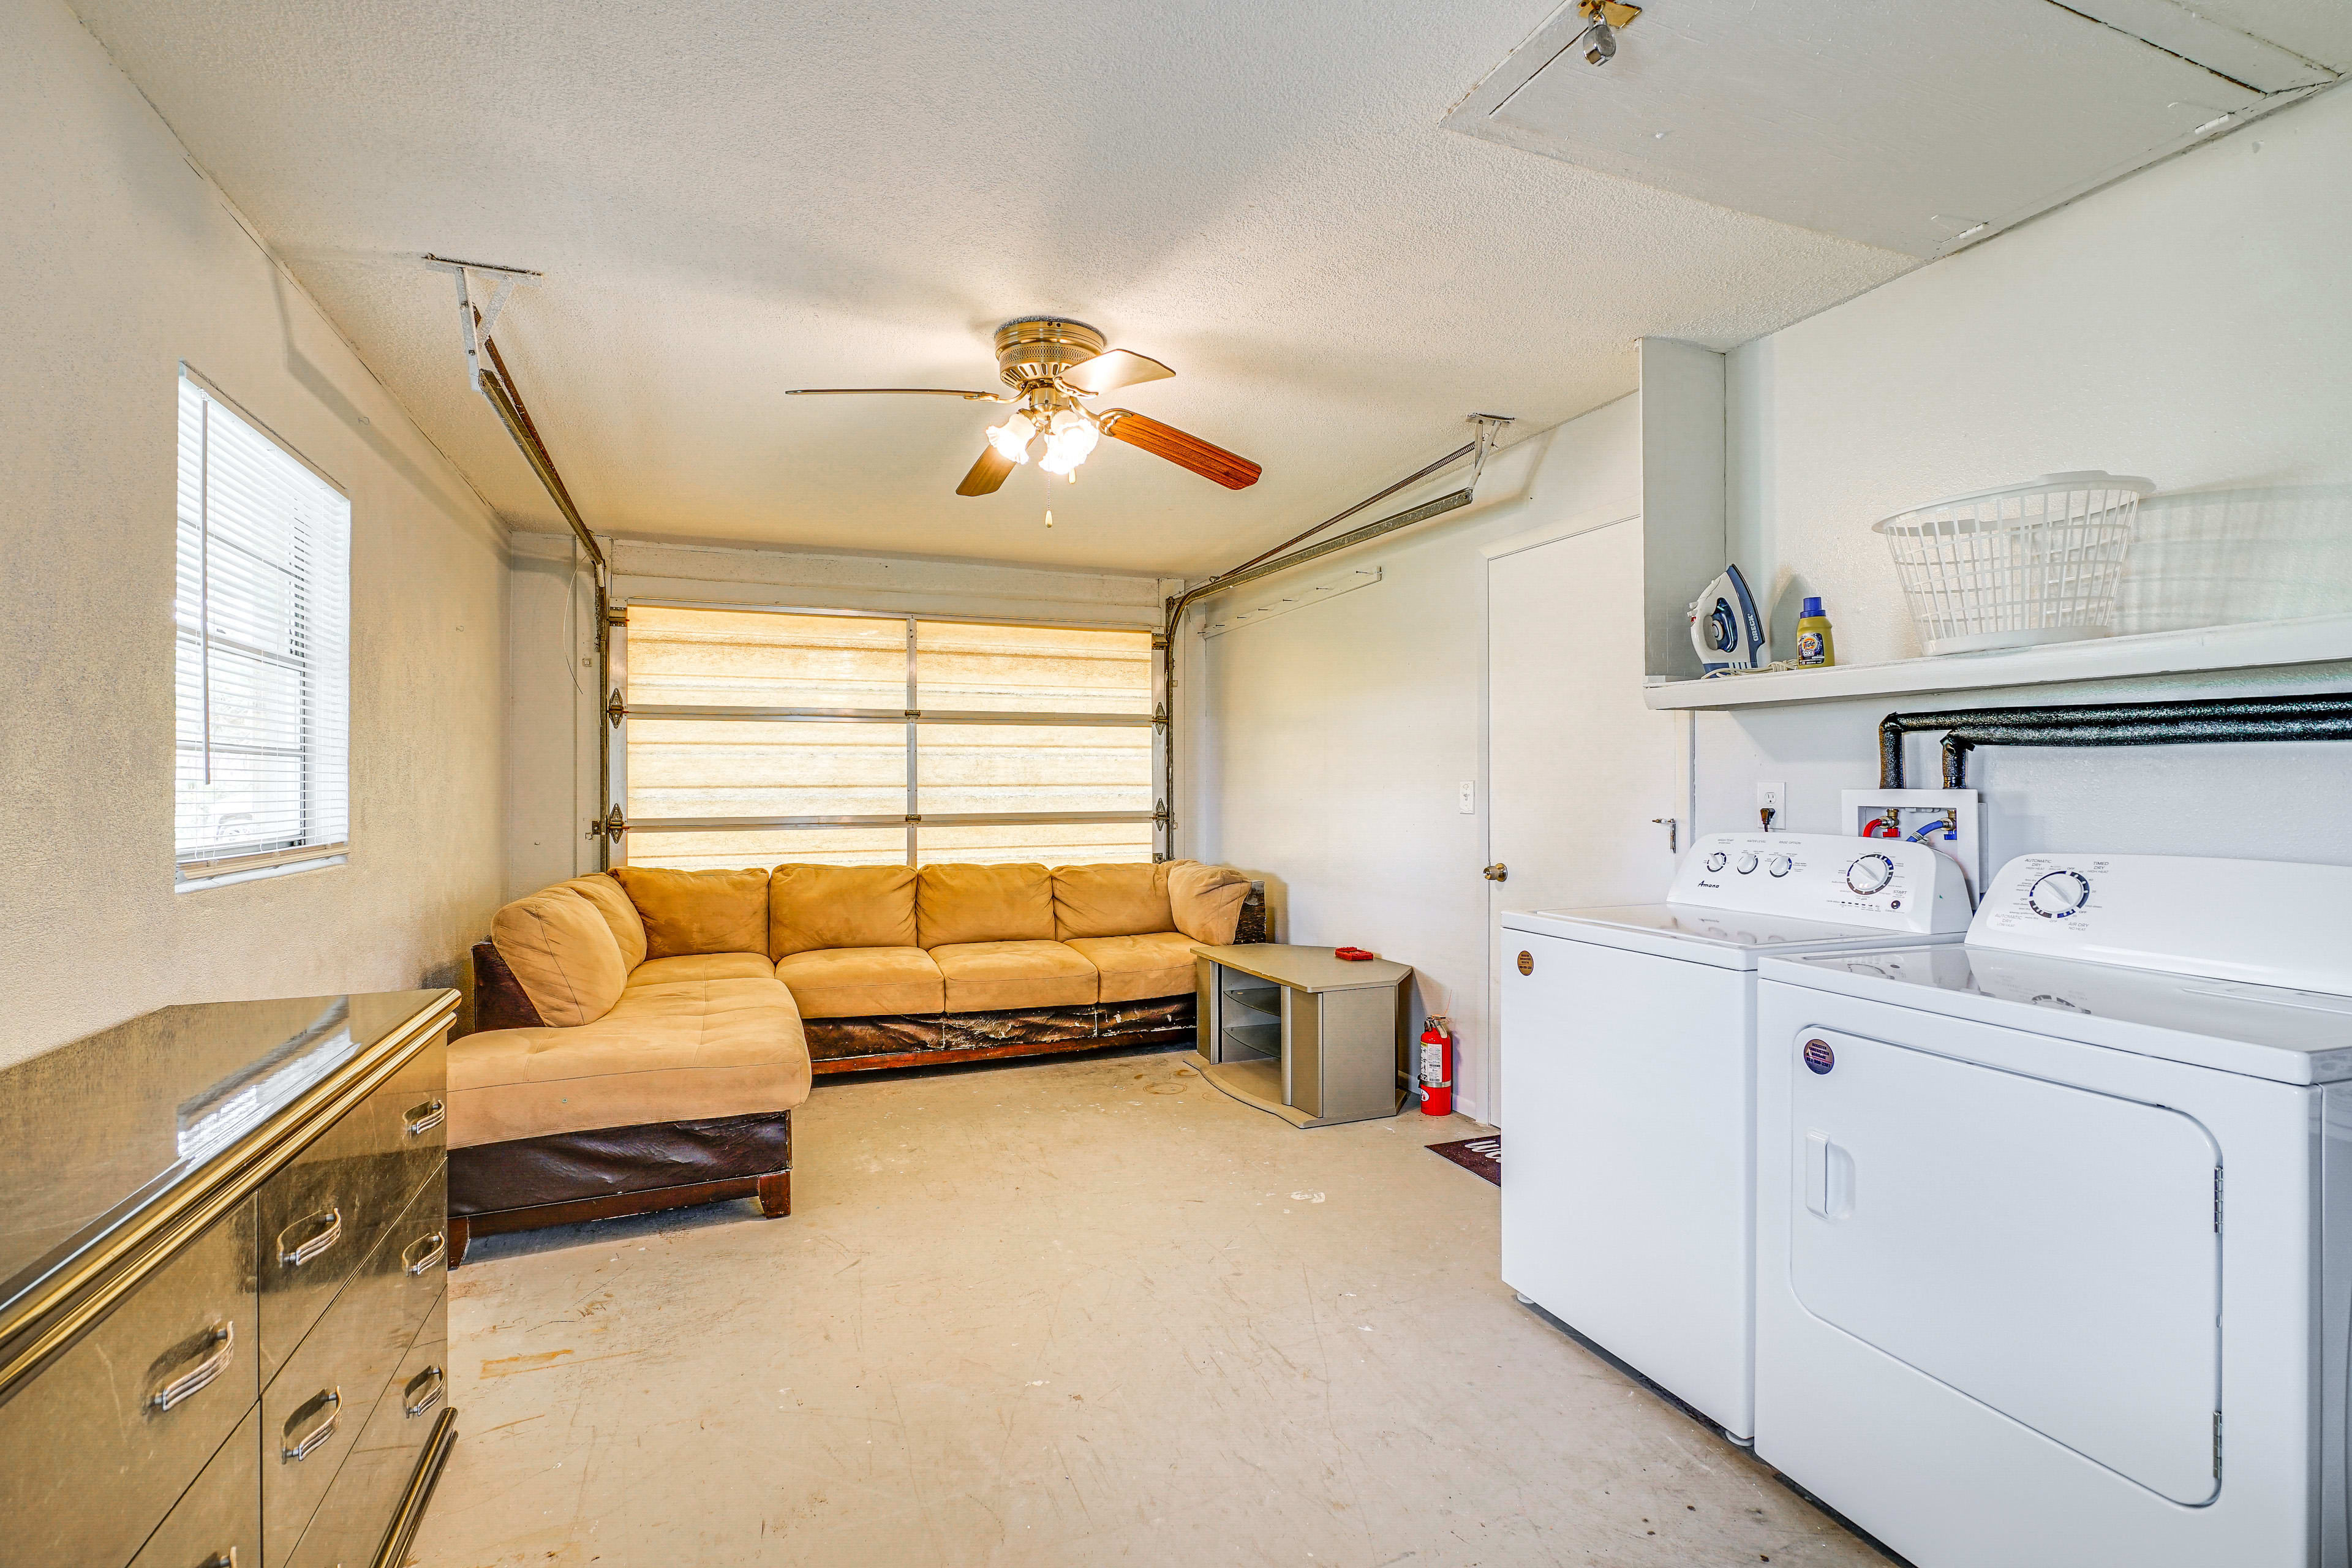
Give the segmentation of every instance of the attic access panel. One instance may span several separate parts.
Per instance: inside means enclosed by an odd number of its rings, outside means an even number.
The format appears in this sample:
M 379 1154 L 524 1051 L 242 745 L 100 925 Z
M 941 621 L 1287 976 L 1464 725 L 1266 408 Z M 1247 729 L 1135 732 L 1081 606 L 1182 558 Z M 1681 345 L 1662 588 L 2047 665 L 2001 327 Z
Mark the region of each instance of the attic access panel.
M 1576 42 L 1586 18 L 1569 3 L 1445 117 L 1448 128 L 1746 212 L 1927 258 L 1975 242 L 2229 126 L 2335 81 L 2335 73 L 2272 44 L 2200 19 L 2166 0 L 2077 0 L 2074 9 L 2045 0 L 1817 0 L 1808 7 L 1756 5 L 1753 0 L 1654 0 L 1622 34 L 1614 60 L 1593 67 Z

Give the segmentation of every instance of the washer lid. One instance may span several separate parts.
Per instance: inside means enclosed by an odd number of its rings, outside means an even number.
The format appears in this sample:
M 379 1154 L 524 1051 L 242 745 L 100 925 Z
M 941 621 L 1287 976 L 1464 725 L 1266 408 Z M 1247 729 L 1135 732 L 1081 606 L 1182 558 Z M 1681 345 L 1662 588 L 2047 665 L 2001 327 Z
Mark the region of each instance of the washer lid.
M 1748 913 L 1685 904 L 1660 904 L 1559 910 L 1508 911 L 1501 919 L 1506 929 L 1546 934 L 1729 968 L 1753 969 L 1760 957 L 1772 953 L 1917 944 L 1923 940 L 1919 933 L 1847 926 L 1780 915 Z
M 2292 1083 L 2352 1080 L 2352 995 L 2002 951 L 1971 944 L 1807 955 L 1765 956 L 1759 977 L 2139 1054 Z

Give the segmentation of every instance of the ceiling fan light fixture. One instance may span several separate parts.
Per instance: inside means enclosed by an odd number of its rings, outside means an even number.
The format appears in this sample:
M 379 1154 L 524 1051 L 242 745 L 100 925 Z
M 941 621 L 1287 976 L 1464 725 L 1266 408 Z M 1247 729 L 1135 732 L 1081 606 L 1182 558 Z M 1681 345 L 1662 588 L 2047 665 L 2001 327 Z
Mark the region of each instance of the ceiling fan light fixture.
M 1046 433 L 1046 450 L 1039 465 L 1044 471 L 1059 476 L 1068 476 L 1092 453 L 1100 437 L 1092 419 L 1080 410 L 1066 408 L 1055 413 Z
M 1014 464 L 1026 463 L 1029 456 L 1028 450 L 1037 433 L 1038 422 L 1035 416 L 1026 410 L 1014 410 L 1002 425 L 988 427 L 985 433 L 989 445 L 1006 459 Z

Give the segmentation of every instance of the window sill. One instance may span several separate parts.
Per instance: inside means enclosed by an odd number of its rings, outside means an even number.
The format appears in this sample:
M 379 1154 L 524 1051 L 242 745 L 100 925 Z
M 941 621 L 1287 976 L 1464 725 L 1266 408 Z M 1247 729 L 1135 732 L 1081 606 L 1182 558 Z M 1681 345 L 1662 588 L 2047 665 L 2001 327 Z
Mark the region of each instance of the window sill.
M 263 863 L 229 864 L 198 876 L 177 879 L 173 891 L 183 893 L 340 867 L 348 863 L 348 847 L 337 847 L 315 852 L 296 852 L 291 858 L 268 860 Z

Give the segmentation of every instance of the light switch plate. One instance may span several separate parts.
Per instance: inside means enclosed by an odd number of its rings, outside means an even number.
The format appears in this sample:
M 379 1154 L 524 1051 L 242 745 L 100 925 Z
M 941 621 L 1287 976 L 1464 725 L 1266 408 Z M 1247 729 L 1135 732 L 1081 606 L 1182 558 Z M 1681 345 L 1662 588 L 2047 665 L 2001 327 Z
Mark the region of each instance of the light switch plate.
M 1475 781 L 1465 780 L 1459 784 L 1458 810 L 1463 815 L 1475 815 Z

